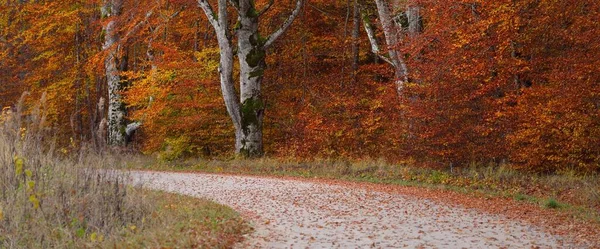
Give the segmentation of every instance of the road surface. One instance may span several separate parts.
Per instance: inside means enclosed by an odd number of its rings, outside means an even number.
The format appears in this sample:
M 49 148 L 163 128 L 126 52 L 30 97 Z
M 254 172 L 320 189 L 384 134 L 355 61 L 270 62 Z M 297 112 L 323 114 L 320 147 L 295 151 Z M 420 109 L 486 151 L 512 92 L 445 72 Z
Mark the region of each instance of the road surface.
M 136 171 L 131 173 L 134 184 L 153 189 L 209 199 L 234 208 L 250 221 L 255 229 L 238 247 L 243 248 L 564 248 L 581 247 L 581 245 L 574 246 L 569 239 L 547 233 L 541 228 L 516 220 L 511 220 L 501 215 L 487 214 L 414 196 L 374 191 L 366 189 L 317 182 L 285 179 L 191 173 L 176 173 Z

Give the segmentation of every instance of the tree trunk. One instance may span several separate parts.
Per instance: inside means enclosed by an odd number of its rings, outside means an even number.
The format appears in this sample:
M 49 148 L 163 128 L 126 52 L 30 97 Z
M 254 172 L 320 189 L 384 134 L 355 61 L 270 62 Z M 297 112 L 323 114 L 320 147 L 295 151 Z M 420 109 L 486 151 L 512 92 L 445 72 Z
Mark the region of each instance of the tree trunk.
M 406 14 L 408 22 L 408 34 L 411 39 L 416 37 L 422 30 L 420 11 L 420 7 L 417 5 L 409 5 L 406 10 Z
M 380 58 L 381 59 L 382 59 L 389 63 L 393 65 L 390 60 L 386 58 L 381 55 L 379 46 L 374 29 L 369 19 L 369 17 L 364 6 L 360 6 L 359 9 L 361 13 L 362 22 L 370 44 L 371 49 L 370 50 L 371 52 L 374 56 L 374 60 L 378 63 Z
M 233 50 L 231 44 L 231 42 L 224 33 L 217 33 L 217 39 L 219 40 L 220 58 L 219 70 L 221 87 L 222 94 L 227 111 L 234 125 L 236 138 L 235 143 L 235 150 L 238 154 L 242 146 L 242 140 L 240 110 L 239 100 L 233 82 Z
M 104 27 L 105 39 L 103 49 L 108 52 L 104 62 L 108 89 L 108 118 L 107 122 L 108 136 L 108 145 L 125 145 L 126 141 L 125 136 L 125 110 L 120 93 L 121 89 L 119 72 L 117 62 L 118 46 L 119 36 L 118 36 L 115 18 L 120 15 L 122 4 L 121 0 L 105 0 L 101 10 L 102 12 L 102 16 L 111 19 Z
M 228 0 L 238 13 L 238 23 L 236 27 L 238 59 L 240 66 L 240 95 L 238 99 L 233 82 L 233 55 L 232 38 L 229 32 L 227 9 L 227 0 L 218 0 L 218 12 L 216 16 L 211 6 L 206 0 L 197 0 L 215 31 L 220 49 L 220 62 L 219 69 L 222 93 L 228 113 L 234 125 L 236 138 L 235 149 L 237 154 L 247 157 L 259 157 L 263 155 L 263 132 L 262 128 L 264 112 L 264 105 L 261 93 L 261 84 L 265 67 L 266 49 L 287 30 L 303 6 L 304 0 L 298 0 L 296 8 L 279 29 L 266 38 L 261 37 L 258 31 L 258 25 L 259 17 L 267 11 L 275 1 L 270 0 L 264 9 L 257 11 L 253 0 Z
M 376 0 L 377 9 L 379 17 L 384 33 L 385 39 L 388 49 L 388 53 L 395 70 L 396 84 L 398 95 L 402 94 L 402 92 L 404 85 L 408 80 L 408 70 L 406 65 L 403 59 L 400 54 L 396 50 L 396 46 L 400 45 L 400 38 L 399 33 L 400 29 L 394 22 L 392 18 L 391 10 L 389 4 L 384 0 Z
M 352 42 L 352 46 L 353 62 L 352 66 L 353 72 L 353 80 L 355 84 L 357 80 L 357 74 L 356 76 L 359 66 L 359 46 L 360 24 L 360 8 L 358 2 L 358 0 L 354 0 L 353 19 Z
M 264 47 L 263 47 L 265 40 L 261 38 L 258 32 L 258 15 L 253 0 L 243 0 L 239 2 L 239 29 L 237 30 L 238 42 L 238 58 L 240 66 L 240 99 L 241 107 L 240 111 L 241 119 L 241 146 L 239 153 L 249 157 L 260 157 L 263 153 L 263 138 L 262 129 L 264 109 L 264 105 L 261 94 L 261 84 L 265 67 L 265 58 L 266 52 Z

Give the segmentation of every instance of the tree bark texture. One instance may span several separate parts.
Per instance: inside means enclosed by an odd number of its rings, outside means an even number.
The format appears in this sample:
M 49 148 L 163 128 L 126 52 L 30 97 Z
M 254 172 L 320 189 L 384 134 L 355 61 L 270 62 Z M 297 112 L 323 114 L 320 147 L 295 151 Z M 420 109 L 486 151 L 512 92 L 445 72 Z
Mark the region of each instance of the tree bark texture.
M 421 18 L 420 13 L 420 7 L 417 5 L 408 5 L 406 10 L 406 14 L 408 22 L 408 34 L 411 39 L 416 37 L 422 30 Z
M 104 62 L 108 93 L 108 118 L 107 122 L 108 136 L 107 141 L 109 145 L 116 145 L 120 146 L 125 145 L 126 141 L 125 130 L 125 108 L 122 101 L 122 97 L 119 92 L 121 91 L 121 80 L 119 74 L 119 70 L 117 61 L 119 36 L 117 30 L 117 23 L 115 19 L 121 14 L 122 4 L 122 0 L 105 0 L 101 10 L 103 18 L 110 18 L 103 28 L 105 36 L 103 47 L 107 54 Z
M 359 41 L 360 29 L 360 8 L 358 2 L 358 0 L 354 0 L 353 5 L 353 18 L 352 41 L 352 46 L 353 62 L 352 66 L 353 70 L 353 81 L 355 82 L 357 81 L 356 76 L 359 66 L 359 45 L 360 39 Z
M 385 0 L 375 0 L 379 17 L 383 30 L 388 51 L 389 58 L 395 70 L 396 84 L 398 94 L 401 95 L 405 83 L 408 82 L 408 69 L 406 64 L 400 53 L 396 50 L 396 46 L 400 45 L 400 32 L 401 28 L 394 22 L 389 3 Z

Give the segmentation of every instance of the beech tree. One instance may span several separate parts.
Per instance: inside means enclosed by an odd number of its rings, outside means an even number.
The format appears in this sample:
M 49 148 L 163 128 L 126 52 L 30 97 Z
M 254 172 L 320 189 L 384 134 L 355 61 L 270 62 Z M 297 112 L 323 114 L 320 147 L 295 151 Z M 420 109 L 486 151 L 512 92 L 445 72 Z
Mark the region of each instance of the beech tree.
M 103 27 L 104 39 L 103 49 L 107 54 L 104 63 L 108 92 L 108 114 L 107 119 L 108 138 L 107 140 L 109 145 L 125 145 L 126 141 L 125 130 L 125 110 L 120 93 L 121 87 L 121 80 L 117 63 L 119 40 L 117 24 L 116 18 L 121 14 L 123 4 L 122 0 L 105 0 L 101 10 L 103 18 L 109 18 Z
M 371 52 L 389 64 L 394 68 L 396 88 L 399 95 L 401 94 L 405 84 L 409 80 L 408 75 L 408 67 L 403 57 L 398 50 L 398 46 L 403 45 L 403 33 L 407 33 L 410 38 L 414 38 L 417 34 L 421 32 L 422 27 L 421 25 L 420 6 L 410 1 L 393 0 L 390 4 L 390 0 L 375 0 L 377 12 L 381 26 L 383 30 L 385 42 L 388 50 L 388 57 L 382 55 L 379 46 L 374 29 L 364 8 L 362 10 L 363 25 L 366 31 L 371 47 Z
M 260 17 L 269 10 L 275 0 L 271 0 L 260 10 L 256 10 L 255 0 L 218 0 L 217 9 L 217 14 L 207 0 L 198 0 L 198 4 L 204 12 L 208 20 L 215 31 L 220 51 L 219 69 L 222 95 L 229 115 L 234 125 L 236 138 L 235 145 L 235 153 L 249 157 L 259 157 L 263 155 L 263 134 L 262 129 L 265 107 L 261 90 L 261 84 L 265 68 L 265 58 L 267 50 L 280 36 L 286 32 L 300 12 L 305 0 L 298 0 L 295 9 L 278 29 L 268 36 L 262 36 L 258 29 Z M 240 70 L 240 95 L 237 94 L 233 83 L 233 67 L 234 53 L 233 36 L 237 37 L 237 53 Z M 230 30 L 227 10 L 228 4 L 234 8 L 237 15 L 237 21 L 232 34 Z

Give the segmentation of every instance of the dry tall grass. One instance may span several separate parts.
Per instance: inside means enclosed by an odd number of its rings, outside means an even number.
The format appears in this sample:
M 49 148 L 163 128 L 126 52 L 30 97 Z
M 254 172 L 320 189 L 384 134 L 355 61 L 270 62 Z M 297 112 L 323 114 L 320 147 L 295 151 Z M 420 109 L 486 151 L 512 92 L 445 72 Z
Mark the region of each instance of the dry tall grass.
M 106 169 L 120 164 L 114 159 L 99 153 L 83 152 L 74 157 L 68 157 L 54 147 L 45 124 L 45 116 L 42 99 L 39 106 L 33 108 L 29 114 L 25 115 L 21 103 L 14 109 L 3 109 L 0 120 L 0 248 L 55 248 L 76 247 L 111 240 L 124 231 L 133 227 L 141 228 L 143 219 L 151 210 L 152 206 L 137 195 L 131 194 L 132 189 L 124 184 L 123 174 L 103 174 L 97 169 Z

